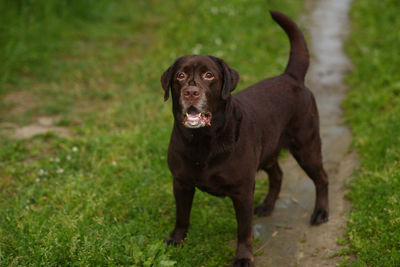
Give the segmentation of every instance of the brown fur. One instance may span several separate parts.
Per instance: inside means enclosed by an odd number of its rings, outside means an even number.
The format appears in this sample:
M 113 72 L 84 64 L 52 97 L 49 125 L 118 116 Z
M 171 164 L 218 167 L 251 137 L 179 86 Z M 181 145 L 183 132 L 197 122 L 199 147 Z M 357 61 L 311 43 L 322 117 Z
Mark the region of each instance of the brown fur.
M 168 164 L 173 177 L 174 194 L 176 199 L 176 227 L 165 242 L 176 244 L 182 243 L 188 229 L 191 206 L 196 187 L 213 195 L 230 197 L 234 205 L 238 226 L 238 242 L 236 254 L 231 266 L 253 266 L 252 243 L 253 239 L 252 222 L 253 213 L 262 216 L 270 215 L 278 197 L 281 185 L 282 173 L 277 160 L 280 150 L 284 148 L 288 149 L 316 186 L 316 199 L 315 208 L 311 218 L 311 224 L 316 225 L 328 221 L 328 179 L 322 165 L 321 145 L 317 107 L 312 93 L 304 86 L 304 78 L 309 62 L 307 47 L 302 34 L 294 22 L 280 12 L 270 11 L 273 18 L 288 34 L 291 45 L 291 51 L 288 66 L 282 75 L 261 81 L 238 93 L 231 95 L 239 80 L 239 75 L 222 60 L 211 56 L 185 56 L 180 58 L 163 74 L 161 79 L 167 101 L 171 89 L 173 104 L 173 112 L 175 120 L 168 152 Z M 193 129 L 182 126 L 186 102 L 190 100 L 188 106 L 195 105 L 200 99 L 199 93 L 207 103 L 205 109 L 212 114 L 211 126 Z M 268 195 L 262 203 L 254 209 L 253 196 L 256 172 L 262 169 L 268 173 L 270 182 Z M 189 88 L 195 88 L 196 97 L 191 95 L 191 90 L 182 101 L 182 93 Z M 205 80 L 202 75 L 207 71 L 214 73 L 215 77 L 211 80 Z M 183 72 L 188 76 L 183 81 L 176 78 L 179 72 Z

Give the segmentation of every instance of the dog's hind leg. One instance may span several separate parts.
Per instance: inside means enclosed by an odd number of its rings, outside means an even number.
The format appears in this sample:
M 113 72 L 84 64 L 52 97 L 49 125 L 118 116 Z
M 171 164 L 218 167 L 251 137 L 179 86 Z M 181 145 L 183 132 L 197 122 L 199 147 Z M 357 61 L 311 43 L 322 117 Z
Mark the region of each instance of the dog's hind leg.
M 312 180 L 316 188 L 316 196 L 315 207 L 310 222 L 313 225 L 318 225 L 327 221 L 328 221 L 329 212 L 328 201 L 328 178 L 326 173 L 324 170 L 322 162 L 321 143 L 318 130 L 314 130 L 308 137 L 312 137 L 307 139 L 295 138 L 295 144 L 291 145 L 290 151 L 301 167 Z M 298 135 L 303 137 L 308 135 Z
M 274 208 L 275 204 L 280 192 L 282 180 L 282 172 L 279 165 L 277 161 L 270 167 L 263 169 L 268 173 L 269 179 L 269 191 L 266 197 L 263 202 L 263 203 L 256 207 L 254 213 L 259 216 L 269 216 L 272 212 Z

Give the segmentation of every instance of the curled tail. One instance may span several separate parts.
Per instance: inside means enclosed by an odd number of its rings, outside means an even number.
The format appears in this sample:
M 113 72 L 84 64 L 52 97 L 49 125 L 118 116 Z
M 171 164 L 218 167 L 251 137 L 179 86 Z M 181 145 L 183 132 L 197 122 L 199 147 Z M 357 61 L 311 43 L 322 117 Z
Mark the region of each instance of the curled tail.
M 296 24 L 287 16 L 280 12 L 271 10 L 270 12 L 273 19 L 284 29 L 288 36 L 290 41 L 290 56 L 289 61 L 285 70 L 285 73 L 291 76 L 300 82 L 304 82 L 305 75 L 309 65 L 309 55 L 306 43 L 303 35 L 301 31 Z

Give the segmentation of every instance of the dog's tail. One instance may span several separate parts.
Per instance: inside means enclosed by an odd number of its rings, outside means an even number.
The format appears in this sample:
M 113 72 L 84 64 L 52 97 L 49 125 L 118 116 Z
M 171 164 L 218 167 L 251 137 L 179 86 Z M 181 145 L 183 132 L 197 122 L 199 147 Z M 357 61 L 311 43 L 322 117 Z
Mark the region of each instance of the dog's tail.
M 291 76 L 300 82 L 304 82 L 305 75 L 309 65 L 309 55 L 306 43 L 303 35 L 301 31 L 296 24 L 288 17 L 279 11 L 275 11 L 271 10 L 270 12 L 272 17 L 285 31 L 289 37 L 291 49 L 290 50 L 290 56 L 289 61 L 285 70 L 285 73 Z

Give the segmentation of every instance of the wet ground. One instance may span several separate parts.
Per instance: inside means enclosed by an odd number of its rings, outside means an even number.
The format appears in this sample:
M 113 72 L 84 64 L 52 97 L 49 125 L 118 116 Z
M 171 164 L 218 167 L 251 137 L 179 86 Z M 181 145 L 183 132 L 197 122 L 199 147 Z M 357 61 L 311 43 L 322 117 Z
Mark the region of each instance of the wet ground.
M 343 41 L 349 29 L 348 14 L 351 0 L 321 0 L 312 2 L 312 10 L 305 19 L 307 28 L 311 34 L 311 42 L 309 46 L 313 59 L 307 77 L 307 85 L 314 93 L 319 109 L 323 147 L 324 167 L 328 174 L 330 182 L 329 194 L 330 208 L 330 219 L 328 223 L 318 226 L 310 226 L 309 221 L 313 209 L 315 197 L 315 191 L 313 183 L 300 168 L 291 156 L 284 160 L 281 164 L 284 176 L 281 192 L 274 211 L 270 217 L 255 219 L 254 229 L 255 237 L 261 238 L 261 245 L 253 249 L 257 255 L 255 261 L 257 266 L 335 266 L 340 258 L 332 257 L 337 250 L 341 248 L 337 243 L 337 238 L 342 237 L 346 226 L 346 220 L 349 210 L 349 203 L 344 197 L 346 190 L 345 185 L 357 165 L 357 161 L 355 153 L 348 151 L 352 136 L 344 121 L 341 103 L 345 96 L 346 87 L 342 80 L 344 75 L 349 69 L 351 65 L 343 50 Z

